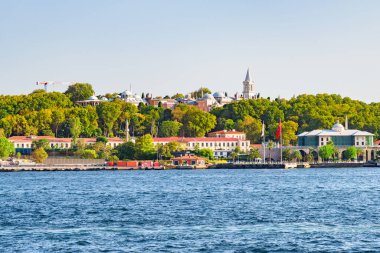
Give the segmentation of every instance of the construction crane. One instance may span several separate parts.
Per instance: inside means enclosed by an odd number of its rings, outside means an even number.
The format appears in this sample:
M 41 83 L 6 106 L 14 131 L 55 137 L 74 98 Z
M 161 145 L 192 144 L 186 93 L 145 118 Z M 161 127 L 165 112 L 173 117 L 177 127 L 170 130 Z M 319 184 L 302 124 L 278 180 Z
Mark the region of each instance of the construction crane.
M 54 81 L 38 81 L 37 80 L 36 85 L 44 85 L 44 88 L 47 93 L 47 86 L 50 85 L 61 84 L 66 85 L 70 85 L 74 83 L 75 82 L 70 82 Z

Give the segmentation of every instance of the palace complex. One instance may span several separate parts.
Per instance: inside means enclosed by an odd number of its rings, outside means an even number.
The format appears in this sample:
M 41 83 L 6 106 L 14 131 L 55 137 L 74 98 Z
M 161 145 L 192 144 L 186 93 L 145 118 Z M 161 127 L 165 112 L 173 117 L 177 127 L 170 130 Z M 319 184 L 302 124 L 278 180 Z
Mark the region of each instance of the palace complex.
M 250 71 L 248 68 L 245 79 L 243 82 L 243 90 L 241 94 L 235 93 L 233 97 L 228 96 L 227 92 L 218 91 L 211 94 L 204 94 L 200 97 L 196 97 L 194 98 L 188 95 L 184 98 L 171 99 L 171 98 L 152 97 L 152 95 L 148 93 L 144 98 L 137 94 L 134 94 L 129 90 L 124 91 L 115 97 L 137 106 L 142 103 L 142 104 L 149 105 L 157 107 L 160 106 L 166 109 L 172 109 L 178 104 L 186 104 L 190 105 L 197 106 L 200 110 L 208 112 L 214 107 L 220 107 L 226 104 L 232 103 L 232 102 L 244 99 L 255 99 L 259 96 L 255 92 L 253 79 L 251 77 Z M 99 96 L 99 98 L 94 95 L 89 98 L 85 100 L 77 101 L 77 104 L 84 106 L 96 106 L 103 102 L 109 101 L 107 98 Z

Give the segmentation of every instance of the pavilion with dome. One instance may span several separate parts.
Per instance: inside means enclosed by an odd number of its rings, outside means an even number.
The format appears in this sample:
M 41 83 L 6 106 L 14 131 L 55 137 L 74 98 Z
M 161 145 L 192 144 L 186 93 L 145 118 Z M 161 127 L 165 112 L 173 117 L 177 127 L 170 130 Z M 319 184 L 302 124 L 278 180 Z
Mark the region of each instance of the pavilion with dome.
M 323 146 L 327 145 L 329 141 L 332 141 L 338 152 L 338 158 L 341 158 L 343 153 L 348 147 L 353 146 L 364 151 L 359 160 L 366 161 L 376 159 L 376 152 L 380 149 L 374 143 L 374 134 L 364 131 L 353 129 L 348 129 L 347 119 L 344 127 L 339 121 L 330 129 L 319 130 L 315 130 L 308 132 L 304 132 L 298 135 L 298 146 L 291 147 L 300 151 L 303 156 L 308 153 L 313 149 L 318 149 Z M 316 150 L 313 150 L 314 157 L 318 157 Z
M 107 102 L 108 100 L 108 99 L 104 97 L 100 99 L 96 96 L 94 95 L 85 100 L 81 100 L 76 102 L 78 104 L 84 106 L 96 106 L 103 102 Z
M 374 135 L 368 132 L 352 129 L 347 129 L 347 123 L 346 128 L 338 122 L 333 125 L 332 129 L 318 130 L 314 130 L 310 132 L 305 132 L 298 135 L 298 146 L 305 146 L 320 147 L 326 145 L 329 141 L 333 142 L 335 146 L 353 146 L 360 147 L 373 146 L 373 139 Z

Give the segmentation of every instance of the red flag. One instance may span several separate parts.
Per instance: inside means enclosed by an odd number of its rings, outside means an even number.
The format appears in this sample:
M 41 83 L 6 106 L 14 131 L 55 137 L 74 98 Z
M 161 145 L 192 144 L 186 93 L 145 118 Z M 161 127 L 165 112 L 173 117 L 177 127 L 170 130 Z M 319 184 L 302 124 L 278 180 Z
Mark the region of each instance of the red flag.
M 282 129 L 282 127 L 281 120 L 280 120 L 276 133 L 276 140 L 279 140 L 281 135 Z

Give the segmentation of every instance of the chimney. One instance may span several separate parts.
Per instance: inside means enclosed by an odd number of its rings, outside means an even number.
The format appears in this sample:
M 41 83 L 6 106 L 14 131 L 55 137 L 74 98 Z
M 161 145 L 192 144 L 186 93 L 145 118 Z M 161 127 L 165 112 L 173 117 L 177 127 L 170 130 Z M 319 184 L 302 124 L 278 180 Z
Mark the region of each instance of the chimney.
M 345 117 L 345 130 L 348 130 L 348 118 L 346 114 Z

